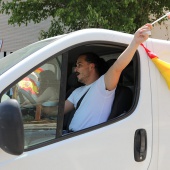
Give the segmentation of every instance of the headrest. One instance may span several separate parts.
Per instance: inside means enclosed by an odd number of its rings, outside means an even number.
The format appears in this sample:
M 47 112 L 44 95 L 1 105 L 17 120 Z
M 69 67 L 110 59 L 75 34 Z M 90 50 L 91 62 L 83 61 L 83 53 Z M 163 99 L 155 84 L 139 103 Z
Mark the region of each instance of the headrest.
M 111 59 L 107 61 L 106 61 L 109 68 L 110 68 L 117 59 Z

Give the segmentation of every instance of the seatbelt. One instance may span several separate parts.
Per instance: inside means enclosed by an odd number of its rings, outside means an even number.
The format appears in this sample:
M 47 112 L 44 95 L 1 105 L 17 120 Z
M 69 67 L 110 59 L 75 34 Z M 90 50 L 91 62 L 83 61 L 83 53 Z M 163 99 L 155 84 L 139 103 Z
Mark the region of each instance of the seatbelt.
M 78 109 L 83 99 L 89 90 L 91 88 L 89 88 L 85 93 L 79 100 L 75 109 L 76 111 Z
M 83 95 L 79 100 L 77 103 L 77 105 L 75 109 L 69 113 L 63 116 L 65 117 L 64 120 L 64 124 L 63 122 L 66 131 L 69 132 L 70 130 L 69 131 L 69 126 L 74 115 L 76 111 L 79 107 L 83 99 L 89 90 L 91 88 L 89 88 Z
M 69 126 L 74 115 L 76 111 L 79 107 L 83 99 L 89 90 L 90 88 L 83 94 L 83 95 L 79 100 L 76 107 L 74 111 L 72 111 L 70 120 L 69 121 L 68 129 L 69 129 Z M 74 132 L 72 130 L 68 130 L 69 132 Z

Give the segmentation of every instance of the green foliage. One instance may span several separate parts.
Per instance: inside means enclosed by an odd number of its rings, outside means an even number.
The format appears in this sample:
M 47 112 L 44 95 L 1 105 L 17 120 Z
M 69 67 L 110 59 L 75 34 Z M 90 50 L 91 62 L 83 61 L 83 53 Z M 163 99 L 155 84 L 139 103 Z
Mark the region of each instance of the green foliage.
M 153 21 L 149 17 L 151 14 L 157 18 L 163 15 L 163 11 L 170 9 L 170 0 L 107 0 L 50 0 L 14 0 L 8 1 L 4 0 L 0 0 L 0 13 L 4 13 L 10 15 L 9 24 L 19 24 L 17 25 L 25 24 L 29 24 L 32 20 L 35 24 L 45 20 L 49 17 L 51 18 L 51 25 L 48 31 L 46 32 L 42 30 L 40 34 L 41 38 L 45 38 L 72 31 L 87 28 L 102 28 L 114 30 L 131 33 L 134 33 L 137 28 L 146 23 Z

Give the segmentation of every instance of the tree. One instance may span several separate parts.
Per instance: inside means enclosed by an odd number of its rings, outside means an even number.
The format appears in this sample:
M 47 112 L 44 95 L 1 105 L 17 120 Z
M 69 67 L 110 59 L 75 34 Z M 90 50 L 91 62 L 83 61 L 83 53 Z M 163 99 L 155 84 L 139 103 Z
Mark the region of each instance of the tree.
M 69 32 L 86 28 L 102 28 L 120 31 L 130 33 L 134 33 L 137 28 L 144 24 L 153 20 L 153 18 L 150 18 L 151 14 L 156 18 L 162 16 L 166 10 L 170 9 L 170 0 L 97 0 L 35 0 L 14 0 L 8 1 L 4 0 L 0 0 L 0 13 L 5 13 L 10 15 L 9 24 L 17 25 L 25 24 L 29 24 L 32 20 L 34 23 L 38 23 L 51 17 L 51 26 L 47 32 L 43 31 L 40 32 L 41 38 L 45 38 Z

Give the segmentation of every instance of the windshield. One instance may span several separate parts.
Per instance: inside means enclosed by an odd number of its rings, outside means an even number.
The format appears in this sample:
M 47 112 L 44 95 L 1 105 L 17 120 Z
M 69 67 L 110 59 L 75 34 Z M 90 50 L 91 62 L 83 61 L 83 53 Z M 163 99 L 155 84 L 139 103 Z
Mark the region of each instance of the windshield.
M 0 75 L 1 75 L 9 69 L 18 63 L 22 60 L 24 59 L 35 52 L 46 46 L 60 38 L 61 36 L 60 37 L 56 37 L 56 38 L 49 39 L 35 43 L 27 46 L 19 50 L 18 50 L 15 52 L 1 59 L 0 60 Z

